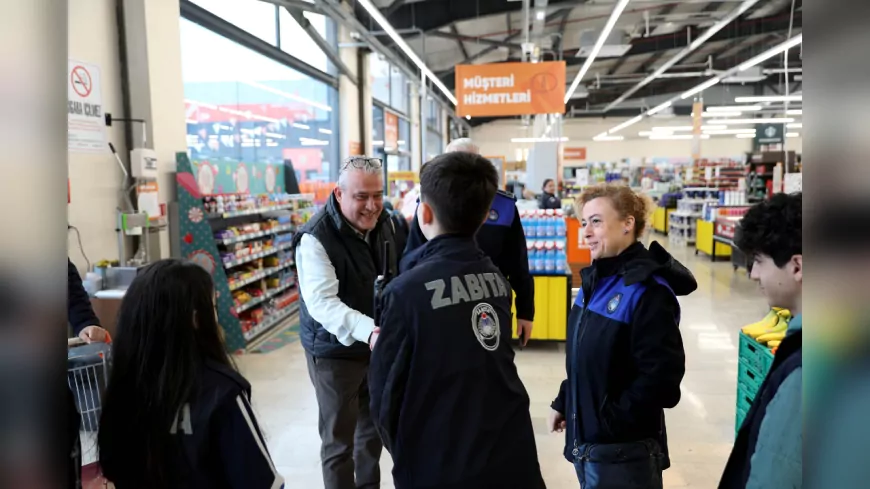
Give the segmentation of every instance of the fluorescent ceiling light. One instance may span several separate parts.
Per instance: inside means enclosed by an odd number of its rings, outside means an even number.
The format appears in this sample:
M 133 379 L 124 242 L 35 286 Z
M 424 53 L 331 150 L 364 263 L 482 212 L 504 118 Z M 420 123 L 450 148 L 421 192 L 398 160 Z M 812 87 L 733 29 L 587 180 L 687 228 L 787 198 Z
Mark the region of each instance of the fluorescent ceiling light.
M 466 115 L 465 117 L 467 120 L 471 120 L 471 116 L 470 115 Z
M 759 111 L 763 109 L 763 107 L 759 105 L 734 105 L 730 106 L 709 106 L 704 109 L 708 112 L 730 112 L 737 111 L 741 112 L 752 111 Z
M 539 20 L 544 20 L 545 18 L 545 12 L 542 10 L 537 10 L 536 15 L 536 19 Z
M 667 108 L 672 106 L 672 103 L 673 102 L 669 101 L 662 104 L 647 111 L 646 114 L 650 116 L 655 114 Z
M 802 115 L 802 109 L 791 109 L 786 111 L 786 115 Z
M 609 134 L 612 134 L 632 125 L 640 121 L 643 117 L 641 114 L 631 119 L 620 124 L 608 131 Z
M 767 118 L 745 119 L 732 119 L 714 120 L 708 121 L 712 124 L 749 124 L 772 123 L 787 123 L 794 122 L 794 118 L 781 117 L 783 118 Z
M 594 141 L 620 141 L 624 140 L 624 136 L 614 136 L 604 135 L 600 135 L 593 138 Z
M 786 127 L 790 129 L 797 128 L 802 128 L 802 123 L 789 123 L 785 125 L 787 126 Z
M 758 96 L 736 97 L 734 102 L 741 103 L 752 103 L 775 102 L 789 102 L 802 101 L 802 95 L 792 95 L 788 96 Z
M 690 97 L 700 92 L 717 84 L 721 81 L 721 78 L 717 76 L 683 93 L 680 97 L 681 99 L 685 99 Z
M 428 78 L 435 84 L 454 105 L 457 105 L 457 100 L 453 94 L 444 84 L 426 65 L 395 30 L 375 5 L 369 0 L 357 0 L 361 4 L 371 17 L 388 35 L 400 48 L 404 53 L 417 67 Z
M 566 137 L 556 138 L 552 138 L 540 137 L 538 138 L 530 137 L 528 138 L 512 138 L 511 141 L 513 143 L 525 143 L 548 142 L 567 142 L 569 139 Z
M 319 128 L 318 130 L 320 133 L 329 135 L 333 134 L 333 131 L 328 129 L 323 128 Z
M 298 123 L 292 123 L 291 125 L 296 128 L 305 130 L 309 130 L 310 128 L 310 126 L 304 124 Z
M 703 112 L 701 117 L 736 117 L 742 115 L 742 112 L 738 111 L 721 111 L 719 112 Z
M 302 146 L 324 146 L 329 145 L 329 141 L 310 138 L 301 137 L 299 139 Z
M 738 8 L 731 12 L 704 32 L 691 43 L 648 76 L 624 93 L 618 98 L 605 107 L 604 111 L 606 112 L 623 102 L 640 89 L 664 74 L 669 69 L 687 56 L 731 22 L 743 14 L 760 0 L 744 0 Z
M 798 34 L 790 39 L 756 56 L 738 66 L 738 71 L 744 71 L 764 61 L 788 50 L 802 43 L 802 34 Z
M 735 137 L 738 138 L 745 139 L 754 138 L 755 136 L 755 134 L 736 134 Z
M 717 130 L 705 131 L 705 134 L 716 135 L 721 135 L 744 134 L 755 134 L 756 130 L 753 128 L 748 129 L 735 129 Z
M 597 56 L 607 38 L 610 34 L 617 20 L 629 2 L 629 0 L 619 0 L 611 13 L 592 50 L 579 71 L 565 95 L 563 102 L 567 104 L 570 99 Z M 370 0 L 361 0 L 359 1 L 369 3 Z
M 786 133 L 786 137 L 790 138 L 794 138 L 799 137 L 799 133 L 793 132 L 788 132 L 790 133 Z
M 385 142 L 382 140 L 373 140 L 372 143 L 373 146 L 384 146 Z
M 685 131 L 689 131 L 693 130 L 694 126 L 658 126 L 652 128 L 652 131 L 667 132 Z
M 662 134 L 660 135 L 653 135 L 649 136 L 649 139 L 654 140 L 690 140 L 695 138 L 696 136 L 691 134 L 685 135 L 668 135 Z M 709 139 L 711 136 L 704 134 L 698 136 L 702 139 Z

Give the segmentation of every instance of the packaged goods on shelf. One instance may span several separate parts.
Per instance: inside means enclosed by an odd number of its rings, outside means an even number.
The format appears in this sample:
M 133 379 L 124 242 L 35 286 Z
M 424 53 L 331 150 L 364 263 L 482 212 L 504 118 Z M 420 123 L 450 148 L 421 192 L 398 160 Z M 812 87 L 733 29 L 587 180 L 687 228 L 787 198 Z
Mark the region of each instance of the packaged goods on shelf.
M 541 209 L 534 210 L 524 210 L 519 213 L 527 242 L 527 250 L 529 262 L 529 269 L 532 274 L 565 275 L 568 269 L 567 261 L 566 242 L 567 227 L 563 210 Z

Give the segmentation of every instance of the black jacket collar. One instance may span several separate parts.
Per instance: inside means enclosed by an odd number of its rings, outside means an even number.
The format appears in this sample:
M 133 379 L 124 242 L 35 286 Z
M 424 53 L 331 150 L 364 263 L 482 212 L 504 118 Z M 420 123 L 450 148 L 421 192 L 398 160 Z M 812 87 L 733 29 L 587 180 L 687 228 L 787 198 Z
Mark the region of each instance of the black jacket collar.
M 626 286 L 643 282 L 656 275 L 666 280 L 676 295 L 687 295 L 697 289 L 697 284 L 692 273 L 683 265 L 675 259 L 657 242 L 653 241 L 648 249 L 640 242 L 636 242 L 617 256 L 595 260 L 591 266 L 581 271 L 582 283 L 591 283 L 605 277 L 616 275 L 623 275 Z
M 400 266 L 400 272 L 406 271 L 436 256 L 443 256 L 448 255 L 460 257 L 461 256 L 466 256 L 470 259 L 481 259 L 486 256 L 478 247 L 474 237 L 454 234 L 445 234 L 438 236 L 424 244 L 402 258 Z

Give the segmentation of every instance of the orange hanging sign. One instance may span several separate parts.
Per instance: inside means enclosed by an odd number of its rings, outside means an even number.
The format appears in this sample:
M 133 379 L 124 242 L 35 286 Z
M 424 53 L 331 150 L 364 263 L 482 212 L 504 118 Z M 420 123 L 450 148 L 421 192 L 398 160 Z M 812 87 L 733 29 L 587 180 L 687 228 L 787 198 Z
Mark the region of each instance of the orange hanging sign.
M 500 63 L 477 65 L 457 65 L 455 72 L 456 97 L 458 101 L 457 112 L 458 116 L 510 116 L 514 115 L 564 113 L 565 109 L 564 98 L 566 83 L 566 64 L 563 60 L 555 62 L 525 63 Z
M 572 148 L 564 148 L 563 153 L 563 158 L 566 160 L 586 160 L 586 147 L 574 147 Z
M 395 151 L 398 147 L 398 116 L 386 110 L 384 114 L 385 126 L 384 132 L 385 142 L 385 150 L 390 151 Z

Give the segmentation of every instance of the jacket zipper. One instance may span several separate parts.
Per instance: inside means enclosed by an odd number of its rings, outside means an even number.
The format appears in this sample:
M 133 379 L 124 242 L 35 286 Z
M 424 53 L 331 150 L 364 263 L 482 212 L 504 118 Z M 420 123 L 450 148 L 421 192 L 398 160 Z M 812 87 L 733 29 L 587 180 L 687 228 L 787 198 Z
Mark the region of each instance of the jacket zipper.
M 578 322 L 578 327 L 583 328 L 579 333 L 579 337 L 575 347 L 579 353 L 583 337 L 586 331 L 583 321 L 594 293 L 594 288 L 597 276 L 593 278 L 590 288 L 590 292 L 588 302 L 584 295 L 584 307 Z M 576 460 L 579 454 L 578 434 L 579 430 L 577 423 L 576 411 L 580 408 L 579 407 L 575 394 L 574 405 L 574 412 L 572 413 L 573 427 L 574 447 L 572 451 L 572 454 Z M 583 293 L 582 284 L 580 293 Z

